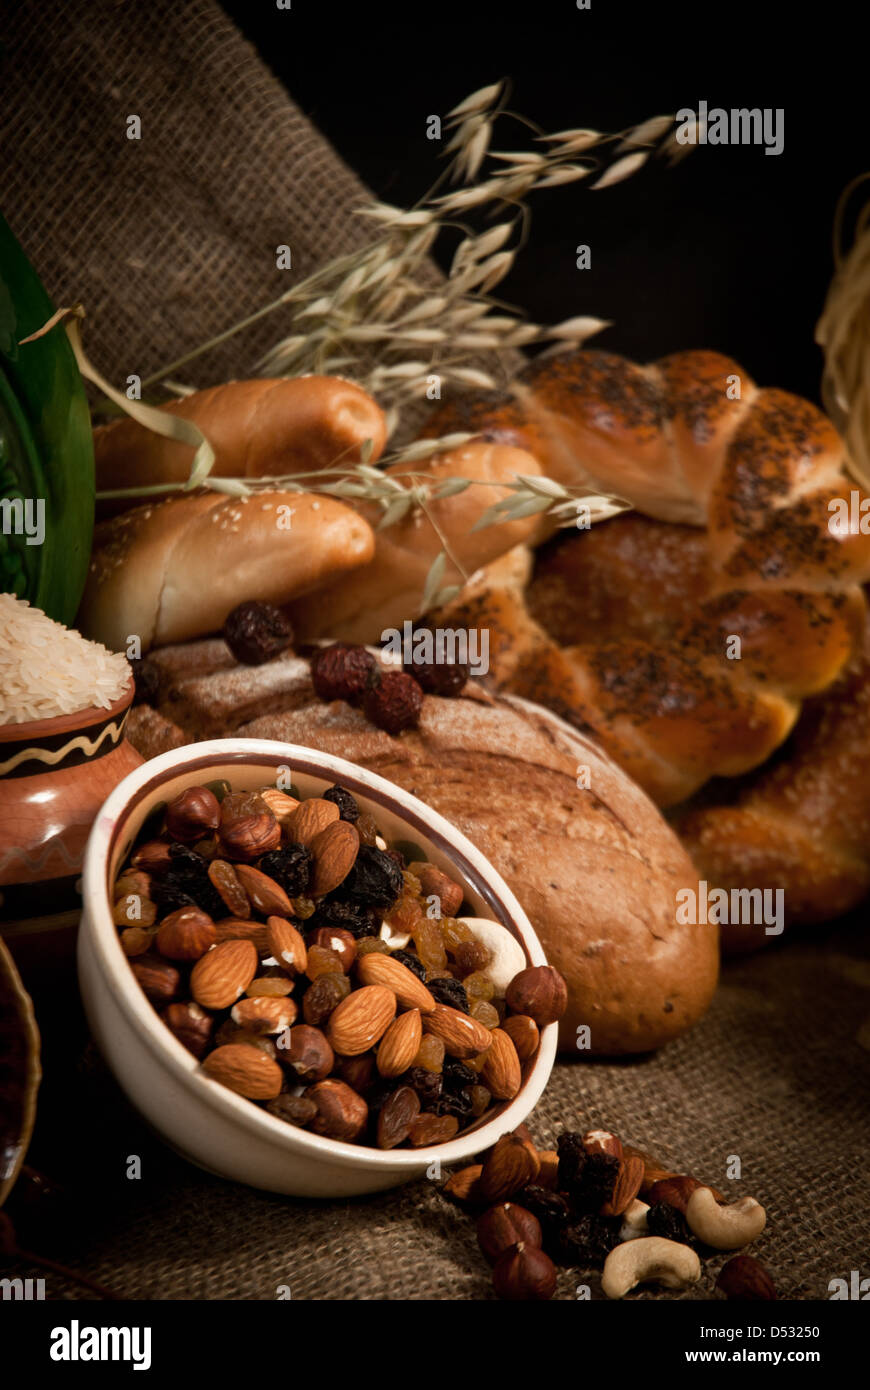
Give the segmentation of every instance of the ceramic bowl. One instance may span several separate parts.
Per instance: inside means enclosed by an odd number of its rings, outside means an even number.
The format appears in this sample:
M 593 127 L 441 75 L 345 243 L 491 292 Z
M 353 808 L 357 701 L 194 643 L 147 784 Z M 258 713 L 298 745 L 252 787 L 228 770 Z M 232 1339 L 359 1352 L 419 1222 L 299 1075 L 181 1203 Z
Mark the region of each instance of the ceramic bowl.
M 251 790 L 275 782 L 278 769 L 288 769 L 302 797 L 317 795 L 337 781 L 350 790 L 363 809 L 371 811 L 388 840 L 412 840 L 422 847 L 427 857 L 461 882 L 476 915 L 501 921 L 522 944 L 530 965 L 546 964 L 542 948 L 519 903 L 499 875 L 464 835 L 410 794 L 353 763 L 307 748 L 266 740 L 226 739 L 193 744 L 161 755 L 132 772 L 109 796 L 95 822 L 86 852 L 83 885 L 84 908 L 78 943 L 79 977 L 84 1004 L 94 1036 L 122 1089 L 156 1131 L 177 1151 L 208 1171 L 266 1190 L 307 1197 L 339 1197 L 385 1189 L 424 1175 L 436 1159 L 443 1166 L 465 1162 L 526 1119 L 547 1084 L 556 1052 L 557 1026 L 544 1027 L 537 1055 L 525 1066 L 521 1091 L 452 1141 L 428 1148 L 383 1150 L 326 1139 L 284 1122 L 205 1076 L 196 1060 L 168 1030 L 141 991 L 120 946 L 110 909 L 109 887 L 147 816 L 189 786 L 224 779 L 236 790 Z

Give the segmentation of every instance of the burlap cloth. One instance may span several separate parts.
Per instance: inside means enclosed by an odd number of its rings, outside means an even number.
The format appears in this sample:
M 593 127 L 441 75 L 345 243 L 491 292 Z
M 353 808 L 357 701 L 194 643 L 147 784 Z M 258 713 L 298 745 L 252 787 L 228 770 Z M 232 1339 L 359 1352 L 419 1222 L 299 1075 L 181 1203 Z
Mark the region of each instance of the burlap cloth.
M 276 245 L 291 243 L 295 275 L 358 243 L 364 225 L 349 214 L 365 193 L 215 5 L 203 0 L 120 5 L 103 0 L 54 8 L 27 0 L 4 23 L 2 77 L 3 211 L 58 303 L 81 298 L 90 310 L 89 349 L 114 380 L 148 372 L 278 294 L 287 286 L 273 259 Z M 692 1171 L 735 1195 L 751 1192 L 769 1208 L 769 1227 L 756 1247 L 786 1298 L 826 1298 L 830 1280 L 867 1267 L 870 1222 L 864 1175 L 869 1136 L 870 961 L 859 921 L 832 934 L 800 939 L 727 967 L 711 1013 L 695 1031 L 652 1058 L 635 1062 L 560 1064 L 530 1123 L 538 1142 L 551 1143 L 562 1126 L 606 1125 L 683 1171 Z M 34 983 L 47 1067 L 32 1161 L 71 1183 L 81 1219 L 41 1248 L 131 1298 L 272 1299 L 288 1284 L 293 1298 L 487 1298 L 489 1274 L 476 1248 L 472 1224 L 426 1180 L 394 1193 L 337 1204 L 295 1201 L 253 1192 L 203 1174 L 177 1158 L 144 1130 L 89 1047 L 78 1046 L 76 1029 Z M 198 384 L 241 372 L 281 329 L 275 317 L 218 349 L 183 377 Z M 599 1293 L 596 1276 L 564 1272 L 559 1295 L 570 1298 L 581 1281 Z M 710 1262 L 693 1296 L 709 1296 L 721 1258 Z M 47 1297 L 81 1297 L 59 1278 L 48 1276 Z M 126 117 L 141 116 L 143 140 L 126 140 Z M 127 1157 L 142 1157 L 142 1178 L 126 1179 Z M 742 1181 L 728 1183 L 731 1155 L 742 1163 Z

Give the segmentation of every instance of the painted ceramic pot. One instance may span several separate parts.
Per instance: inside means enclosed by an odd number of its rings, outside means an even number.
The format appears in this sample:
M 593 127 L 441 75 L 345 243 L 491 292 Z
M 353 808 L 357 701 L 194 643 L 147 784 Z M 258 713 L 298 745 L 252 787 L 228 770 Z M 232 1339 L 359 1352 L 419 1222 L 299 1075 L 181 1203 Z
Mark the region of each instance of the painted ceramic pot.
M 124 695 L 108 708 L 94 708 L 45 720 L 0 726 L 0 922 L 65 912 L 81 905 L 78 887 L 85 847 L 96 813 L 114 787 L 144 760 L 125 739 L 124 730 L 133 694 L 132 680 Z
M 37 1092 L 41 1076 L 39 1035 L 30 998 L 23 986 L 11 956 L 0 940 L 0 1206 L 4 1202 L 17 1177 L 26 1153 L 34 1124 Z

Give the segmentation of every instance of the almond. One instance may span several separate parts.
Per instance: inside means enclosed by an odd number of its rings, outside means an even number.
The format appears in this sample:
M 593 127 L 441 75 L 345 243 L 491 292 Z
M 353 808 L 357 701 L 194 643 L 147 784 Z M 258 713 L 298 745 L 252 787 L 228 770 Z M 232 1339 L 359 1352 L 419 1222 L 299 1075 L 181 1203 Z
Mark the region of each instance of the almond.
M 442 1188 L 443 1193 L 456 1201 L 465 1202 L 480 1201 L 479 1182 L 483 1169 L 481 1164 L 473 1164 L 459 1170 L 449 1178 Z
M 558 1191 L 558 1172 L 559 1156 L 557 1151 L 548 1150 L 546 1151 L 537 1151 L 540 1165 L 540 1170 L 537 1180 L 537 1185 L 551 1191 Z
M 240 999 L 232 1008 L 230 1016 L 233 1022 L 258 1034 L 279 1033 L 294 1023 L 298 1013 L 298 1006 L 290 997 L 254 996 Z
M 267 916 L 271 915 L 288 916 L 292 911 L 292 904 L 287 894 L 275 880 L 255 867 L 244 864 L 236 864 L 235 868 L 238 879 L 256 910 Z
M 517 1135 L 510 1132 L 499 1139 L 487 1158 L 478 1182 L 479 1195 L 487 1202 L 494 1203 L 505 1200 L 524 1187 L 535 1183 L 540 1169 L 539 1161 L 527 1142 Z
M 601 1208 L 601 1216 L 613 1217 L 622 1215 L 636 1198 L 643 1183 L 644 1171 L 643 1161 L 638 1157 L 630 1156 L 621 1160 L 611 1197 Z
M 436 1007 L 435 999 L 417 975 L 401 962 L 384 953 L 372 952 L 357 958 L 357 974 L 365 985 L 381 985 L 391 990 L 402 1007 L 419 1009 L 423 1013 L 431 1013 Z
M 246 940 L 229 940 L 214 947 L 198 960 L 192 970 L 190 980 L 191 993 L 198 1004 L 205 1008 L 222 1009 L 230 1007 L 242 995 L 254 976 L 258 966 L 257 952 L 253 944 Z
M 161 923 L 156 935 L 156 945 L 159 953 L 170 959 L 180 961 L 195 961 L 205 954 L 216 941 L 215 926 L 210 916 L 196 907 L 185 907 L 170 913 Z
M 650 1205 L 664 1202 L 685 1213 L 689 1199 L 695 1190 L 703 1186 L 707 1186 L 691 1175 L 670 1174 L 652 1184 L 648 1191 L 646 1199 Z M 723 1203 L 727 1200 L 720 1191 L 710 1188 L 717 1202 Z
M 268 931 L 266 925 L 258 921 L 231 917 L 218 920 L 215 924 L 216 939 L 218 944 L 231 940 L 246 940 L 251 942 L 259 953 L 264 955 L 268 953 L 269 949 Z
M 527 1015 L 518 1014 L 506 1018 L 501 1026 L 513 1042 L 521 1063 L 530 1059 L 537 1051 L 540 1040 L 540 1032 L 538 1026 L 532 1018 Z
M 679 1176 L 675 1171 L 663 1168 L 657 1160 L 644 1151 L 630 1145 L 623 1145 L 624 1156 L 638 1156 L 644 1163 L 644 1179 L 641 1190 L 642 1195 L 646 1196 L 654 1184 L 663 1179 Z
M 287 825 L 291 816 L 301 804 L 299 801 L 274 787 L 266 787 L 259 794 L 272 812 L 279 824 L 283 827 Z
M 326 1030 L 328 1039 L 335 1052 L 347 1056 L 355 1056 L 367 1051 L 384 1033 L 396 1014 L 396 998 L 392 991 L 379 985 L 372 985 L 355 990 L 337 1005 L 330 1016 Z
M 585 1133 L 582 1138 L 582 1142 L 585 1152 L 590 1155 L 595 1154 L 603 1154 L 615 1157 L 621 1161 L 624 1156 L 623 1146 L 618 1136 L 609 1131 L 603 1130 L 592 1130 Z M 639 1155 L 633 1155 L 629 1154 L 628 1157 L 639 1157 Z
M 315 837 L 329 825 L 339 820 L 340 813 L 337 805 L 333 802 L 318 798 L 310 798 L 301 803 L 289 817 L 286 824 L 286 834 L 290 841 L 310 846 Z
M 344 881 L 354 864 L 359 850 L 359 834 L 354 824 L 338 819 L 321 831 L 309 842 L 314 861 L 307 894 L 314 897 L 322 896 L 336 888 Z
M 241 1043 L 231 1043 L 218 1047 L 206 1057 L 202 1064 L 202 1069 L 209 1077 L 248 1099 L 272 1099 L 279 1095 L 283 1086 L 284 1074 L 280 1066 L 257 1047 Z
M 482 1071 L 483 1081 L 494 1097 L 498 1099 L 512 1099 L 518 1092 L 522 1083 L 522 1074 L 521 1065 L 513 1042 L 507 1033 L 499 1027 L 491 1031 L 491 1044 L 486 1053 Z
M 422 1024 L 420 1010 L 412 1009 L 393 1020 L 382 1037 L 377 1054 L 377 1068 L 380 1075 L 386 1078 L 399 1076 L 411 1066 L 419 1048 L 422 1037 Z
M 423 1020 L 424 1030 L 443 1040 L 446 1050 L 451 1056 L 461 1059 L 469 1059 L 485 1051 L 491 1044 L 492 1034 L 487 1027 L 463 1012 L 441 1004 L 435 1004 L 434 1008 L 426 1014 Z
M 304 939 L 297 928 L 280 916 L 268 916 L 267 927 L 267 937 L 271 954 L 281 967 L 294 974 L 304 974 L 307 963 L 307 950 Z

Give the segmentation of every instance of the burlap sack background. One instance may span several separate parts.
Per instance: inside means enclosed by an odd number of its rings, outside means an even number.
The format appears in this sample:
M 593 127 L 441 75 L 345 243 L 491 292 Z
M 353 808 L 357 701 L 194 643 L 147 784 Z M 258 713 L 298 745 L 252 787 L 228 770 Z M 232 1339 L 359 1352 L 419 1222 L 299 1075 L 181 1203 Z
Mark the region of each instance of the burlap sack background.
M 219 10 L 207 0 L 118 5 L 105 0 L 54 8 L 26 0 L 3 25 L 2 93 L 3 211 L 57 302 L 84 301 L 90 313 L 87 347 L 113 379 L 147 373 L 281 292 L 287 284 L 275 267 L 274 247 L 288 241 L 299 274 L 358 242 L 362 225 L 349 214 L 365 193 Z M 870 1135 L 870 960 L 858 922 L 827 937 L 803 938 L 726 968 L 715 1004 L 701 1027 L 654 1058 L 625 1062 L 560 1064 L 530 1124 L 538 1141 L 551 1143 L 562 1126 L 607 1125 L 671 1163 L 729 1190 L 725 1164 L 736 1153 L 744 1171 L 733 1195 L 750 1192 L 766 1203 L 771 1221 L 757 1248 L 786 1298 L 826 1298 L 830 1280 L 867 1267 L 870 1226 L 863 1174 Z M 57 1226 L 43 1251 L 133 1298 L 274 1299 L 279 1285 L 290 1284 L 293 1299 L 490 1298 L 488 1271 L 476 1249 L 472 1225 L 425 1180 L 392 1194 L 336 1204 L 300 1202 L 252 1192 L 201 1173 L 170 1153 L 143 1128 L 72 1021 L 56 1008 L 56 991 L 34 985 L 47 1062 L 33 1161 L 68 1182 L 80 1217 L 71 1230 Z M 277 316 L 218 349 L 183 377 L 198 384 L 239 373 L 280 331 Z M 570 1299 L 587 1278 L 597 1297 L 598 1277 L 565 1272 L 559 1294 Z M 81 1297 L 80 1291 L 49 1275 L 47 1297 Z M 711 1262 L 693 1296 L 709 1297 L 721 1258 Z M 142 118 L 143 140 L 126 140 L 126 116 Z M 140 1181 L 124 1177 L 131 1153 L 144 1159 Z

